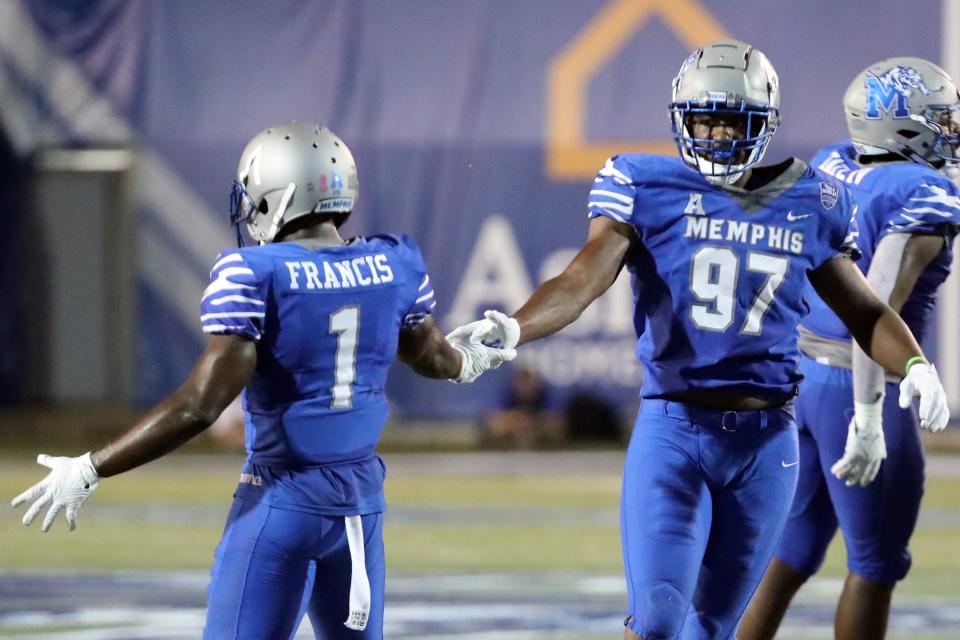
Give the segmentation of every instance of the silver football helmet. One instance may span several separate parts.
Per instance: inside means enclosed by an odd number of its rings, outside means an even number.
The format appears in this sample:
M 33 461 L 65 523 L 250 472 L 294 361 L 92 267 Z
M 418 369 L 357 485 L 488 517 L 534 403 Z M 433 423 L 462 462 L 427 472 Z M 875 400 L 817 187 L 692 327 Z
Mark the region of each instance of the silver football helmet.
M 722 184 L 734 183 L 743 172 L 760 162 L 772 135 L 780 123 L 779 104 L 780 100 L 779 81 L 775 69 L 762 52 L 741 41 L 730 39 L 713 42 L 693 52 L 684 62 L 673 83 L 672 101 L 669 108 L 674 138 L 683 161 L 712 182 Z M 696 121 L 707 116 L 735 124 L 743 135 L 726 140 L 716 140 L 711 136 L 696 135 Z
M 313 124 L 298 122 L 290 122 L 265 129 L 252 138 L 242 152 L 231 196 L 231 221 L 237 226 L 238 242 L 243 243 L 239 224 L 244 223 L 251 237 L 261 244 L 271 242 L 282 227 L 296 219 L 309 215 L 334 216 L 339 226 L 353 208 L 358 194 L 358 181 L 355 161 L 348 147 L 335 135 L 326 128 Z
M 850 136 L 861 155 L 895 154 L 912 161 L 936 165 L 958 161 L 957 150 L 960 139 L 960 95 L 955 84 L 944 70 L 925 59 L 913 57 L 894 57 L 875 63 L 857 75 L 849 86 L 844 96 L 843 104 Z

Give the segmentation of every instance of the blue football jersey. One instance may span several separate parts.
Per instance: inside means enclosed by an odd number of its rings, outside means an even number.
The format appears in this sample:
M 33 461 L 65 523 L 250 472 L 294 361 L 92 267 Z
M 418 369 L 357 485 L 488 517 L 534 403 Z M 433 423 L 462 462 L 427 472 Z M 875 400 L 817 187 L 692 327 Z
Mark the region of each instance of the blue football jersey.
M 797 158 L 775 180 L 751 191 L 716 187 L 676 158 L 631 154 L 612 157 L 598 173 L 588 199 L 589 217 L 604 216 L 633 226 L 641 241 L 625 265 L 631 273 L 636 304 L 634 323 L 638 337 L 637 354 L 646 371 L 642 396 L 663 397 L 690 390 L 720 388 L 778 401 L 793 394 L 801 377 L 798 371 L 797 325 L 809 309 L 803 297 L 809 271 L 842 252 L 854 252 L 852 219 L 855 203 L 849 191 L 827 176 L 815 173 Z
M 200 306 L 204 333 L 243 335 L 257 342 L 257 369 L 243 393 L 248 461 L 238 493 L 269 503 L 328 514 L 382 511 L 383 466 L 374 451 L 388 413 L 384 387 L 389 367 L 395 358 L 400 328 L 420 324 L 437 304 L 420 249 L 407 236 L 375 236 L 355 239 L 346 245 L 313 249 L 290 241 L 227 251 L 218 256 Z
M 854 192 L 859 204 L 857 223 L 860 233 L 858 245 L 862 253 L 857 265 L 864 273 L 868 272 L 876 248 L 881 239 L 891 233 L 942 234 L 945 239 L 944 248 L 924 270 L 899 313 L 919 341 L 923 339 L 926 322 L 935 305 L 935 291 L 949 275 L 952 258 L 952 242 L 960 226 L 960 191 L 952 181 L 931 167 L 908 161 L 861 166 L 856 161 L 857 152 L 850 140 L 823 148 L 813 158 L 812 165 L 849 185 Z M 811 305 L 811 315 L 802 322 L 804 327 L 821 336 L 838 340 L 850 340 L 850 335 L 844 325 L 811 288 L 807 294 Z

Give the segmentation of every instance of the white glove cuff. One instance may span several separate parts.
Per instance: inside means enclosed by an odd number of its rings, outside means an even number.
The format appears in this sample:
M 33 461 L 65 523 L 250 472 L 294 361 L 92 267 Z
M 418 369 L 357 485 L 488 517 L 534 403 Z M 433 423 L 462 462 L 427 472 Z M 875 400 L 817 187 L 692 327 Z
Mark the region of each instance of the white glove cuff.
M 502 347 L 505 349 L 512 349 L 516 348 L 519 341 L 521 329 L 517 320 L 512 317 L 508 317 L 504 322 L 507 339 Z
M 87 452 L 87 453 L 79 457 L 78 460 L 80 464 L 80 473 L 85 483 L 89 484 L 89 488 L 97 484 L 101 479 L 94 466 L 91 459 L 91 452 Z
M 931 363 L 919 361 L 909 366 L 906 372 L 906 376 L 935 376 L 936 374 L 935 368 Z
M 854 402 L 854 411 L 855 419 L 858 430 L 870 429 L 874 429 L 882 425 L 882 414 L 885 394 L 881 393 L 879 398 L 874 402 L 866 403 Z
M 463 383 L 469 380 L 472 367 L 472 361 L 468 350 L 459 345 L 451 345 L 453 349 L 459 353 L 461 357 L 461 366 L 457 375 L 449 380 L 455 383 Z

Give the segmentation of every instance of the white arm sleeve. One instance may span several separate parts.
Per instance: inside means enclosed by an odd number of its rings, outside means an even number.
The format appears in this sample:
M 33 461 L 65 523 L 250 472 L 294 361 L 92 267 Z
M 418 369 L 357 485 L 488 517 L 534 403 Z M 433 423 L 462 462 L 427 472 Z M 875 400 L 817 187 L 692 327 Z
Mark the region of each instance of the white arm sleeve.
M 891 233 L 884 237 L 877 246 L 867 276 L 867 280 L 879 298 L 885 302 L 889 301 L 899 274 L 905 248 L 911 236 L 907 233 Z M 859 403 L 872 403 L 877 401 L 884 391 L 885 385 L 885 373 L 883 367 L 875 362 L 853 341 L 852 368 L 853 374 L 854 400 Z

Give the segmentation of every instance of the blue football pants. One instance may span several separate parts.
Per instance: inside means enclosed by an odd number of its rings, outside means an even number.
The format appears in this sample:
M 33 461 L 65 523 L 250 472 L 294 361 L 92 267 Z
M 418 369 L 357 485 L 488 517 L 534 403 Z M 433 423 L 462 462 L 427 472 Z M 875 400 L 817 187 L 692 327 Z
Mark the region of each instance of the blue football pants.
M 773 553 L 788 514 L 797 479 L 798 455 L 796 425 L 790 405 L 766 411 L 730 412 L 710 410 L 665 400 L 643 399 L 626 457 L 622 492 L 621 531 L 628 592 L 628 627 L 646 640 L 721 640 L 730 639 Z
M 882 414 L 887 454 L 874 481 L 866 487 L 848 487 L 830 473 L 830 467 L 843 455 L 849 422 L 853 414 L 852 374 L 850 370 L 820 364 L 804 356 L 800 366 L 804 376 L 797 403 L 800 449 L 800 476 L 794 503 L 776 557 L 807 577 L 816 573 L 823 561 L 827 548 L 839 525 L 846 544 L 848 571 L 876 583 L 890 586 L 907 575 L 911 562 L 908 544 L 917 521 L 924 483 L 924 458 L 914 409 L 902 410 L 898 405 L 899 390 L 896 384 L 888 384 Z
M 277 508 L 235 497 L 222 538 L 216 552 L 208 595 L 207 623 L 203 636 L 205 640 L 282 640 L 294 637 L 304 613 L 308 614 L 318 640 L 380 640 L 383 636 L 384 552 L 382 538 L 382 513 L 367 515 L 361 518 L 365 560 L 371 599 L 368 623 L 364 631 L 351 630 L 343 625 L 348 618 L 352 566 L 344 516 L 324 516 Z

